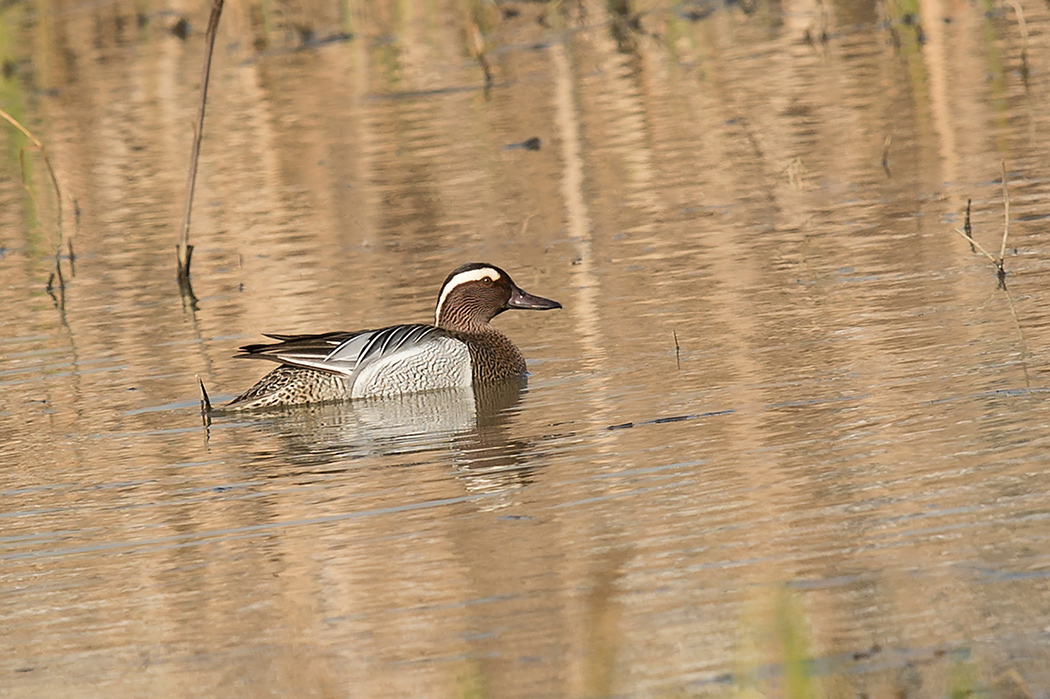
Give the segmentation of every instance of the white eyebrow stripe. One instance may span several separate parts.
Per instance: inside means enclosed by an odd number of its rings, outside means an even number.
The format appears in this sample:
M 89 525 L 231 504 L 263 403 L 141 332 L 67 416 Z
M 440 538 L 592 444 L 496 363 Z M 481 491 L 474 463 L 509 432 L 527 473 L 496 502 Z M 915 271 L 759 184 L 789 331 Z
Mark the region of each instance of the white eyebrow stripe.
M 462 272 L 454 276 L 442 289 L 436 309 L 435 314 L 435 324 L 439 324 L 442 307 L 447 297 L 452 290 L 461 284 L 474 281 L 479 281 L 487 277 L 491 278 L 494 281 L 500 279 L 500 273 L 491 267 L 483 267 Z

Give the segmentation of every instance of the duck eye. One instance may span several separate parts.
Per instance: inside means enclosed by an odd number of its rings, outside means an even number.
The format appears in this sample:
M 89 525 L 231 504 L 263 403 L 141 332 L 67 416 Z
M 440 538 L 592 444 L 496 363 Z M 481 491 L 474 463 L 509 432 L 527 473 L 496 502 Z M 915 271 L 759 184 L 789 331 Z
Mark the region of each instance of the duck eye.
M 493 279 L 490 277 L 484 277 L 481 281 L 487 286 L 491 286 L 493 283 Z

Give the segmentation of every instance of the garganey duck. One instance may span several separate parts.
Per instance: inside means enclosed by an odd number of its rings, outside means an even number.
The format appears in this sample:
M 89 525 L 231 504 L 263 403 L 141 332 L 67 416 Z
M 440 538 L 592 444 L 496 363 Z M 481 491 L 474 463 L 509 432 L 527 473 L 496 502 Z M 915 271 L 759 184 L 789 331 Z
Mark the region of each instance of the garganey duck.
M 382 329 L 309 335 L 265 335 L 278 342 L 243 346 L 239 358 L 271 360 L 281 364 L 248 390 L 220 409 L 238 410 L 411 393 L 437 389 L 503 382 L 526 374 L 526 362 L 520 351 L 507 336 L 489 324 L 494 317 L 508 309 L 548 310 L 562 307 L 558 302 L 527 293 L 517 286 L 505 271 L 491 264 L 469 263 L 451 272 L 441 287 L 435 311 L 435 325 L 411 324 L 390 326 Z

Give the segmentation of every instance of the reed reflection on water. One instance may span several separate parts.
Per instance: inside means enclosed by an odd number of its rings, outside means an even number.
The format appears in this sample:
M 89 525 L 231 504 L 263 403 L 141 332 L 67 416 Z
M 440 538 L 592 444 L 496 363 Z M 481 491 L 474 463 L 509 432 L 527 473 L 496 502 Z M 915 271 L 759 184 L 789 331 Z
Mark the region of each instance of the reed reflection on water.
M 1048 240 L 1048 5 L 1032 0 L 993 5 L 577 2 L 304 2 L 228 4 L 217 45 L 194 216 L 194 311 L 178 297 L 173 254 L 208 6 L 9 2 L 0 9 L 0 106 L 42 138 L 63 190 L 63 230 L 40 158 L 15 130 L 0 128 L 0 587 L 1 696 L 464 696 L 953 695 L 1038 696 L 1050 693 L 1047 497 Z M 469 260 L 488 260 L 565 304 L 560 314 L 496 319 L 529 360 L 529 387 L 496 396 L 454 392 L 216 418 L 207 430 L 199 423 L 195 374 L 226 399 L 259 378 L 259 366 L 230 356 L 260 334 L 349 330 L 429 320 L 445 272 Z M 989 262 L 957 235 L 969 202 L 974 239 L 994 253 L 1008 222 L 1005 292 Z M 1001 169 L 1004 161 L 1011 207 L 1005 218 Z M 57 258 L 63 284 L 47 286 Z

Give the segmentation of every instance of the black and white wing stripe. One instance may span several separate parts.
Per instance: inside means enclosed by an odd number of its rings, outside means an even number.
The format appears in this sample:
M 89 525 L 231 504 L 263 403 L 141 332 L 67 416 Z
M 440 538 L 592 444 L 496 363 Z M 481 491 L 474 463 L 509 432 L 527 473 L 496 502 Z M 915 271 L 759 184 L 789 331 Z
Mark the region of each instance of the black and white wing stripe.
M 258 344 L 243 346 L 239 358 L 264 359 L 287 365 L 309 368 L 350 376 L 372 362 L 391 355 L 402 349 L 425 342 L 431 338 L 448 336 L 445 331 L 430 325 L 411 324 L 393 326 L 377 330 L 368 330 L 356 332 L 337 332 L 314 335 L 290 335 L 266 334 L 279 342 L 270 344 Z

